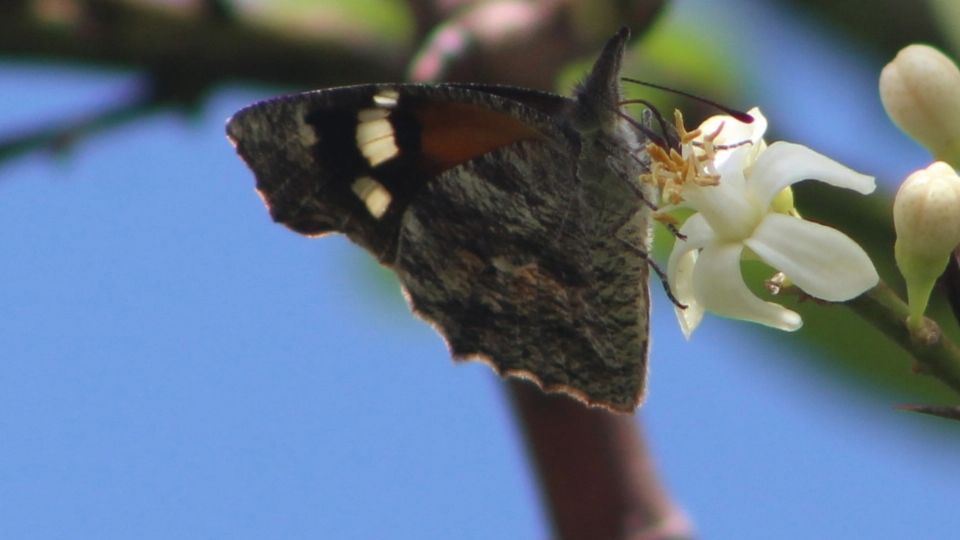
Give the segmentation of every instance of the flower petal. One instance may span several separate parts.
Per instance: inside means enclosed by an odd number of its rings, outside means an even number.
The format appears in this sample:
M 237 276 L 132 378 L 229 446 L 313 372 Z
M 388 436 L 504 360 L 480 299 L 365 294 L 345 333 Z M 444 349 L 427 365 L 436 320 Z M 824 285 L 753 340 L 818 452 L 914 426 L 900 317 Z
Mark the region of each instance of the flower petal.
M 783 272 L 798 286 L 812 296 L 830 301 L 845 301 L 857 296 L 878 283 L 879 277 L 869 257 L 859 245 L 840 231 L 825 226 L 782 214 L 768 214 L 757 228 L 753 236 L 745 242 L 754 253 L 768 264 Z
M 754 107 L 748 113 L 755 119 L 751 124 L 744 123 L 728 115 L 719 115 L 708 118 L 699 127 L 704 136 L 714 133 L 722 124 L 722 130 L 713 142 L 718 147 L 714 163 L 715 167 L 720 167 L 729 159 L 734 151 L 743 146 L 751 147 L 746 157 L 745 163 L 748 167 L 765 148 L 765 144 L 762 139 L 767 129 L 767 121 L 758 108 Z
M 757 202 L 764 208 L 768 207 L 775 196 L 782 190 L 792 184 L 805 179 L 814 179 L 834 186 L 853 190 L 863 194 L 871 193 L 875 188 L 875 181 L 873 177 L 861 174 L 837 162 L 802 145 L 780 141 L 772 144 L 762 153 L 754 164 L 747 178 L 747 190 L 752 192 Z
M 715 115 L 702 122 L 699 128 L 705 136 L 716 131 L 722 124 L 723 128 L 719 135 L 714 142 L 719 145 L 729 145 L 738 144 L 748 141 L 755 145 L 760 142 L 767 128 L 767 120 L 760 112 L 759 108 L 755 107 L 747 112 L 755 119 L 751 124 L 743 123 L 728 115 Z
M 678 238 L 675 242 L 671 256 L 671 260 L 678 249 L 686 251 L 692 249 L 701 249 L 714 240 L 715 234 L 707 221 L 702 214 L 697 213 L 690 216 L 681 227 L 679 231 L 686 239 L 684 240 Z
M 692 277 L 699 250 L 713 239 L 713 233 L 706 221 L 700 214 L 693 214 L 679 231 L 686 236 L 688 240 L 676 240 L 668 262 L 667 271 L 668 281 L 671 292 L 678 301 L 686 306 L 685 310 L 675 306 L 675 312 L 683 334 L 687 339 L 701 322 L 704 314 L 704 308 L 697 300 L 694 294 Z
M 750 235 L 762 216 L 761 212 L 767 208 L 756 205 L 747 195 L 746 180 L 743 174 L 743 165 L 751 150 L 750 146 L 742 146 L 732 152 L 729 158 L 717 169 L 721 177 L 719 184 L 706 186 L 692 185 L 685 186 L 683 193 L 683 205 L 692 208 L 703 215 L 719 239 L 726 241 L 741 240 Z
M 704 248 L 699 256 L 694 270 L 693 287 L 695 295 L 702 303 L 704 308 L 722 316 L 755 322 L 783 330 L 791 331 L 799 329 L 802 325 L 802 320 L 798 314 L 774 303 L 764 301 L 755 296 L 746 286 L 740 273 L 740 261 L 743 245 L 738 243 L 711 244 Z
M 670 288 L 673 295 L 686 308 L 681 308 L 675 305 L 674 309 L 678 322 L 685 337 L 689 339 L 704 317 L 704 306 L 696 300 L 693 290 L 693 274 L 698 257 L 698 251 L 691 250 L 685 252 L 672 263 L 671 271 Z

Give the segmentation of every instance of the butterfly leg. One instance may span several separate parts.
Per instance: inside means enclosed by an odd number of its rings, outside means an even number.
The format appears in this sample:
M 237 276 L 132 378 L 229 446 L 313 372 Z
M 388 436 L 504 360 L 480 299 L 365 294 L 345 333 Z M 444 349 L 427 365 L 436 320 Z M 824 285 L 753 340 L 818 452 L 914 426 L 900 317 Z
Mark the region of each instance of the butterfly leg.
M 663 290 L 672 303 L 680 309 L 686 309 L 686 305 L 681 303 L 673 294 L 666 274 L 650 256 L 645 250 L 635 245 L 629 241 L 619 236 L 616 238 L 628 249 L 632 251 L 645 260 L 648 265 L 657 275 L 662 285 Z

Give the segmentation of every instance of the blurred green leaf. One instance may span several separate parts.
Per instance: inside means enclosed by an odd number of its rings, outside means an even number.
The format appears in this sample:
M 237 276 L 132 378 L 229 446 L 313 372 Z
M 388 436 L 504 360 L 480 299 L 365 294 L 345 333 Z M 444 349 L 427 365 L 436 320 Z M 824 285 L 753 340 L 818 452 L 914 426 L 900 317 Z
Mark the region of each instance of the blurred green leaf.
M 398 0 L 352 0 L 348 2 L 341 0 L 278 0 L 273 2 L 252 2 L 248 4 L 248 9 L 255 13 L 257 22 L 279 27 L 288 31 L 299 29 L 309 35 L 312 29 L 327 32 L 335 28 L 345 36 L 357 39 L 363 35 L 375 36 L 379 39 L 402 42 L 409 41 L 412 36 L 412 19 L 405 2 Z

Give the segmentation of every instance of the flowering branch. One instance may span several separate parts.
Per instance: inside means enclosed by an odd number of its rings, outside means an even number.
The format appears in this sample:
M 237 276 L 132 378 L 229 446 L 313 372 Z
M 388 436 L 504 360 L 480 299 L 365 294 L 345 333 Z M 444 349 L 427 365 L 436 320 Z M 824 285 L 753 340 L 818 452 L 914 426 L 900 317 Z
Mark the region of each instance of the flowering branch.
M 908 305 L 885 286 L 876 288 L 850 304 L 855 309 L 862 309 L 867 320 L 883 329 L 915 358 L 917 372 L 931 373 L 960 394 L 960 347 L 945 337 L 937 324 L 923 315 L 936 280 L 944 273 L 960 241 L 960 178 L 953 167 L 960 163 L 960 71 L 951 59 L 936 49 L 925 45 L 906 46 L 882 71 L 879 80 L 879 92 L 886 111 L 895 124 L 930 151 L 938 161 L 908 176 L 899 189 L 894 202 L 893 215 L 896 230 L 895 259 L 907 285 Z M 906 409 L 956 419 L 957 414 L 948 414 L 936 407 L 920 406 Z
M 907 280 L 910 297 L 909 306 L 881 281 L 867 253 L 846 235 L 834 229 L 802 219 L 795 207 L 789 185 L 806 178 L 865 194 L 874 190 L 874 179 L 851 170 L 825 156 L 799 145 L 779 141 L 768 146 L 763 138 L 767 122 L 758 109 L 752 109 L 750 125 L 725 115 L 711 118 L 689 133 L 677 114 L 678 149 L 649 148 L 653 163 L 648 181 L 655 181 L 669 203 L 695 211 L 683 224 L 669 260 L 667 272 L 672 290 L 687 308 L 676 310 L 681 327 L 688 339 L 707 311 L 792 332 L 803 325 L 799 314 L 753 295 L 741 277 L 740 260 L 747 257 L 759 259 L 782 272 L 767 284 L 773 291 L 793 287 L 812 297 L 831 302 L 848 302 L 852 309 L 916 358 L 916 371 L 935 376 L 960 394 L 960 348 L 942 334 L 939 325 L 923 316 L 927 298 L 950 253 L 957 244 L 960 225 L 955 207 L 960 198 L 960 177 L 947 165 L 941 162 L 913 175 L 899 192 L 893 211 L 897 230 L 897 263 Z
M 916 363 L 915 369 L 919 372 L 934 376 L 960 394 L 960 347 L 943 334 L 938 324 L 929 318 L 924 318 L 919 330 L 911 331 L 907 324 L 910 308 L 891 288 L 881 281 L 877 286 L 846 303 L 853 311 L 895 342 L 915 359 Z

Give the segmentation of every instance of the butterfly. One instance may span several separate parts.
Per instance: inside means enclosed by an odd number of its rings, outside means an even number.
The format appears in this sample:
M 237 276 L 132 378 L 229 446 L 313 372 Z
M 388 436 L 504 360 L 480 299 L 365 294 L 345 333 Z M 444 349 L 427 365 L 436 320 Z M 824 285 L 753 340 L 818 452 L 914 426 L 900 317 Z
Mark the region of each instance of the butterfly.
M 649 303 L 647 252 L 651 235 L 653 189 L 638 180 L 645 169 L 644 136 L 620 111 L 620 70 L 630 31 L 624 29 L 611 38 L 572 98 L 515 87 L 473 84 L 373 84 L 331 88 L 267 100 L 242 109 L 227 122 L 228 137 L 256 177 L 256 186 L 274 220 L 305 236 L 343 233 L 396 273 L 412 310 L 443 334 L 455 359 L 479 359 L 502 375 L 531 379 L 547 392 L 564 392 L 589 404 L 619 411 L 633 411 L 643 400 L 647 366 Z

